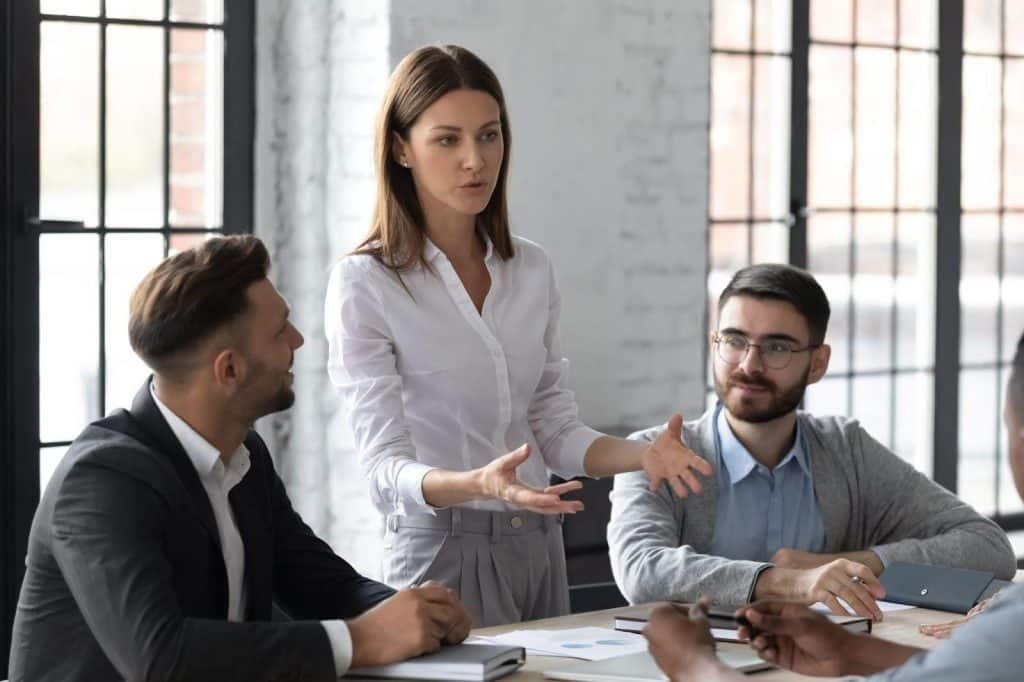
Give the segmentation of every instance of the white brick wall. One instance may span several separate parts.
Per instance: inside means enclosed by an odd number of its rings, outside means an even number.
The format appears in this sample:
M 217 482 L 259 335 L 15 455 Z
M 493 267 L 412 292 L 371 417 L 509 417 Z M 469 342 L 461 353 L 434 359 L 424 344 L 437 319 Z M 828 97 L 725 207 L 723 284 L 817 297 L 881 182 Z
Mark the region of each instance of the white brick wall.
M 326 269 L 352 246 L 368 225 L 374 187 L 372 157 L 373 120 L 389 72 L 406 53 L 426 43 L 458 43 L 476 52 L 496 70 L 506 92 L 512 127 L 511 209 L 514 231 L 543 244 L 554 259 L 563 294 L 562 338 L 584 420 L 595 426 L 645 427 L 678 410 L 694 417 L 703 407 L 702 339 L 704 303 L 710 0 L 590 0 L 431 0 L 264 0 L 258 4 L 257 207 L 257 231 L 274 249 L 276 281 L 289 297 L 307 344 L 296 356 L 298 401 L 292 412 L 265 425 L 295 504 L 316 530 L 365 574 L 379 575 L 379 527 L 326 376 L 321 308 Z

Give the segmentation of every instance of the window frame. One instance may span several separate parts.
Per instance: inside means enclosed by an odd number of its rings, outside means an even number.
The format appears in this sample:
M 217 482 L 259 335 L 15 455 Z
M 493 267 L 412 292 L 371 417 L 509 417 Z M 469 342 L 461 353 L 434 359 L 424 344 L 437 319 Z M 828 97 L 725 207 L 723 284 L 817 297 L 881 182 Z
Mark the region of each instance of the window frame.
M 0 551 L 0 611 L 3 615 L 2 669 L 7 670 L 14 614 L 22 580 L 30 526 L 39 498 L 39 391 L 39 234 L 66 233 L 109 234 L 120 232 L 164 234 L 165 251 L 171 234 L 195 232 L 247 233 L 252 231 L 253 211 L 255 100 L 255 6 L 246 0 L 225 0 L 223 31 L 224 58 L 223 101 L 223 214 L 221 227 L 181 228 L 168 226 L 169 140 L 169 32 L 164 42 L 165 149 L 164 164 L 164 226 L 145 230 L 104 228 L 83 230 L 77 223 L 35 220 L 39 205 L 40 78 L 39 73 L 41 20 L 52 15 L 41 15 L 39 1 L 3 3 L 0 32 L 0 85 L 4 92 L 0 112 L 5 178 L 0 194 L 3 220 L 0 238 L 0 277 L 3 283 L 0 312 L 7 331 L 0 342 L 0 416 L 0 518 L 4 518 Z M 155 21 L 105 18 L 60 17 L 61 21 L 80 21 L 92 24 L 206 28 L 202 23 L 169 21 L 170 0 L 164 0 L 164 19 Z M 101 396 L 104 382 L 103 324 L 99 327 Z M 99 135 L 105 136 L 104 107 L 101 103 Z M 100 315 L 103 320 L 103 285 L 100 281 Z M 101 172 L 99 190 L 102 199 L 105 180 Z M 105 99 L 102 74 L 100 80 L 101 102 Z

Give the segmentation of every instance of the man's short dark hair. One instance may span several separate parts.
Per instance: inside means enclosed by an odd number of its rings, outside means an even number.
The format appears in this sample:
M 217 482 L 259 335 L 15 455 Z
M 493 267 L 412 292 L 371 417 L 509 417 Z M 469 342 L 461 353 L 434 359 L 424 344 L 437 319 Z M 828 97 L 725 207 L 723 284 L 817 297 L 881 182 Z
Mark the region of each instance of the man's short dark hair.
M 1010 408 L 1016 411 L 1017 415 L 1024 419 L 1024 335 L 1022 335 L 1018 343 L 1015 355 L 1012 363 L 1010 377 L 1007 390 L 1007 398 Z
M 181 356 L 193 350 L 214 333 L 237 319 L 245 312 L 247 305 L 246 291 L 251 284 L 266 278 L 270 267 L 270 258 L 265 246 L 259 239 L 249 234 L 212 238 L 193 248 L 168 258 L 147 274 L 134 291 L 130 301 L 129 336 L 132 349 L 156 372 L 167 372 L 177 365 Z
M 748 296 L 760 299 L 769 299 L 785 301 L 793 305 L 805 319 L 809 327 L 811 344 L 823 344 L 830 315 L 830 306 L 824 291 L 815 279 L 805 270 L 786 264 L 769 263 L 750 265 L 736 272 L 720 296 L 718 306 L 719 313 L 730 298 L 737 296 Z

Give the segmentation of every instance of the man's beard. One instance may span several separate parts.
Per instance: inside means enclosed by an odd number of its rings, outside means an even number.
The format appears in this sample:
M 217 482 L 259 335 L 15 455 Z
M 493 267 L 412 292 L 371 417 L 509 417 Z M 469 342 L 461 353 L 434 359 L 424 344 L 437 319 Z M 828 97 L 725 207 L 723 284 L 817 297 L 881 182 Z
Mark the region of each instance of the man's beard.
M 795 385 L 780 393 L 776 384 L 763 377 L 754 378 L 738 370 L 729 374 L 724 386 L 715 375 L 715 389 L 719 399 L 726 407 L 731 415 L 739 420 L 751 423 L 763 423 L 775 420 L 793 411 L 800 405 L 807 387 L 810 368 L 809 366 L 803 376 Z M 751 401 L 741 397 L 730 400 L 729 391 L 733 384 L 744 384 L 766 388 L 771 399 L 767 406 L 758 408 Z
M 265 384 L 270 371 L 263 363 L 253 363 L 253 370 L 243 390 L 243 394 L 249 393 L 248 398 L 254 401 L 253 406 L 254 420 L 266 415 L 289 409 L 294 404 L 296 397 L 293 388 L 285 383 L 287 374 L 281 377 L 279 381 L 274 382 L 277 386 L 277 390 L 269 396 L 262 398 L 252 394 L 262 388 L 261 384 Z

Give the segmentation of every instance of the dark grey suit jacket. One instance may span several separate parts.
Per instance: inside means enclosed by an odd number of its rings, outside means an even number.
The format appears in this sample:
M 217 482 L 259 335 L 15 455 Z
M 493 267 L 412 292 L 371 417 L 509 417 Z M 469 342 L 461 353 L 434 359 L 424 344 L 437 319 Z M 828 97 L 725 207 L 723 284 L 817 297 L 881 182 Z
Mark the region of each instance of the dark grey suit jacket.
M 228 597 L 226 573 L 212 507 L 192 463 L 157 408 L 146 382 L 128 411 L 120 410 L 86 428 L 72 445 L 46 488 L 32 524 L 24 579 L 15 619 L 9 674 L 12 682 L 94 682 L 104 680 L 285 680 L 336 681 L 332 647 L 319 620 L 354 617 L 394 593 L 391 588 L 361 576 L 313 533 L 293 509 L 263 441 L 253 430 L 244 441 L 251 454 L 251 469 L 228 496 L 246 549 L 247 621 L 234 624 L 226 620 Z M 296 620 L 271 622 L 272 600 Z

